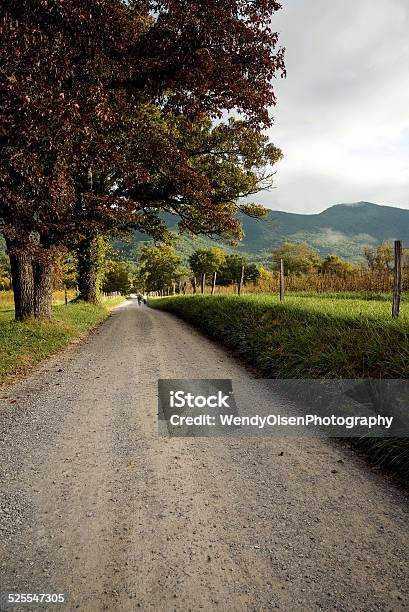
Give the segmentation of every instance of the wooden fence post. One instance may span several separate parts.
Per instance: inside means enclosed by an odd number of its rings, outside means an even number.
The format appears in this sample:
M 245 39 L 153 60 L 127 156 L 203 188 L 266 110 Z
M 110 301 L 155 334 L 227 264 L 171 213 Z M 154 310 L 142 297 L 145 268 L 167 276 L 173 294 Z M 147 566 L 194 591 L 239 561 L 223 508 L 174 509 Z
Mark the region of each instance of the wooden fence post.
M 212 284 L 211 295 L 214 295 L 216 284 L 217 275 L 217 271 L 214 271 L 213 273 Z
M 64 286 L 64 297 L 65 305 L 69 304 L 68 303 L 68 299 L 67 288 L 65 284 Z
M 280 259 L 280 302 L 283 303 L 284 301 L 284 263 L 283 259 Z
M 240 297 L 242 288 L 244 282 L 244 278 L 245 266 L 242 266 L 241 268 L 241 272 L 240 281 L 238 287 L 238 294 Z
M 204 294 L 205 292 L 205 285 L 206 275 L 207 274 L 203 273 L 201 279 L 201 293 Z
M 402 288 L 402 243 L 399 239 L 394 244 L 394 253 L 395 257 L 394 266 L 394 278 L 393 295 L 392 314 L 392 318 L 395 319 L 399 316 L 401 294 Z

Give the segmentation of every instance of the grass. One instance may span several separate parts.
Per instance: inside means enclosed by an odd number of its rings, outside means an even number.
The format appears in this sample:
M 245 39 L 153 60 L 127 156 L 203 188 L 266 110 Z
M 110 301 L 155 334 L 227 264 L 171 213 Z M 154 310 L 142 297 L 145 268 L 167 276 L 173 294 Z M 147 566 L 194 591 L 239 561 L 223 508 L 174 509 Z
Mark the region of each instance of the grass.
M 409 378 L 409 302 L 403 299 L 400 319 L 392 321 L 390 297 L 385 295 L 349 294 L 287 294 L 284 305 L 280 304 L 277 297 L 265 294 L 231 295 L 200 295 L 163 298 L 151 301 L 150 305 L 173 313 L 196 326 L 208 335 L 231 349 L 247 364 L 256 368 L 261 375 L 270 378 L 304 379 L 317 378 Z M 409 481 L 409 439 L 366 439 L 353 444 L 362 448 L 372 461 L 391 470 L 402 479 Z
M 103 302 L 99 305 L 95 306 L 82 302 L 63 304 L 58 304 L 53 307 L 53 322 L 30 322 L 18 323 L 14 321 L 14 314 L 13 303 L 3 297 L 0 303 L 0 383 L 12 382 L 16 377 L 25 373 L 38 363 L 96 326 L 108 317 L 110 308 L 121 302 L 124 298 L 114 298 Z
M 200 295 L 163 298 L 149 302 L 152 306 L 173 312 L 195 325 L 236 352 L 245 362 L 257 368 L 263 376 L 275 378 L 409 378 L 409 305 L 403 303 L 401 318 L 395 322 L 391 320 L 390 303 L 385 300 L 372 300 L 328 297 L 304 294 L 287 296 L 284 305 L 280 304 L 277 297 L 263 294 L 249 294 L 240 297 L 233 295 L 204 296 Z

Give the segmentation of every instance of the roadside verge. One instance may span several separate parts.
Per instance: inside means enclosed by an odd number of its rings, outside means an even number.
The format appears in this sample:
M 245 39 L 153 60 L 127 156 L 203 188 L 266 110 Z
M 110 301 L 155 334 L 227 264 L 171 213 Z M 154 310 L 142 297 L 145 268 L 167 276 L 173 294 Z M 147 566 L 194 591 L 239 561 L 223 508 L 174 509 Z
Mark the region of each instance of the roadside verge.
M 109 315 L 112 309 L 124 300 L 123 296 L 104 301 L 98 305 L 91 305 L 81 301 L 53 306 L 53 320 L 49 322 L 28 322 L 20 323 L 14 321 L 14 310 L 12 304 L 3 307 L 0 311 L 0 385 L 11 383 L 29 371 L 34 366 L 54 353 L 66 346 L 71 342 L 80 338 L 104 321 Z
M 344 314 L 341 309 L 332 311 L 323 304 L 320 311 L 306 303 L 282 305 L 270 297 L 194 295 L 156 299 L 150 302 L 150 306 L 170 312 L 192 324 L 212 338 L 232 350 L 244 362 L 266 378 L 293 378 L 297 379 L 336 378 L 409 378 L 409 326 L 407 321 L 388 321 L 381 316 L 362 316 L 358 307 L 357 313 Z M 409 438 L 395 439 L 366 438 L 350 440 L 354 447 L 363 451 L 371 463 L 386 468 L 405 483 L 409 483 Z

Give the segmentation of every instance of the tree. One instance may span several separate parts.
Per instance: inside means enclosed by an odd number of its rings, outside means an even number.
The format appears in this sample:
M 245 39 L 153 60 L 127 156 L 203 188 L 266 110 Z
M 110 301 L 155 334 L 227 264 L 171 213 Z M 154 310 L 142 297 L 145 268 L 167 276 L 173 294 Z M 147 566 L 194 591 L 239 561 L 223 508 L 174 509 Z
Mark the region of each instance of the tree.
M 223 265 L 222 266 L 218 275 L 218 281 L 220 284 L 239 283 L 241 278 L 242 267 L 244 266 L 244 281 L 256 281 L 259 276 L 259 270 L 255 264 L 249 264 L 247 257 L 243 255 L 232 253 L 234 254 L 227 254 Z
M 165 244 L 155 246 L 147 246 L 142 249 L 140 260 L 141 273 L 146 277 L 146 287 L 148 291 L 161 291 L 170 286 L 177 280 L 177 272 L 180 261 L 173 246 Z
M 270 284 L 273 283 L 274 277 L 273 278 L 273 273 L 269 270 L 267 270 L 264 266 L 260 266 L 259 265 L 258 270 L 259 275 L 258 280 L 262 288 L 265 287 L 269 288 Z
M 90 231 L 81 236 L 76 245 L 76 252 L 78 276 L 79 299 L 94 304 L 98 303 L 100 289 L 106 270 L 106 257 L 110 250 L 109 238 L 105 235 L 102 235 L 95 231 Z
M 299 274 L 300 273 L 309 273 L 318 269 L 321 264 L 321 259 L 318 253 L 312 249 L 305 243 L 298 244 L 286 242 L 273 250 L 273 263 L 275 269 L 279 269 L 281 259 L 283 259 L 285 272 L 286 274 L 291 273 Z
M 147 289 L 147 280 L 148 276 L 147 272 L 138 265 L 132 263 L 130 266 L 130 275 L 131 287 L 130 291 L 133 293 L 144 293 Z
M 246 268 L 245 269 L 244 281 L 247 282 L 247 281 L 256 282 L 260 277 L 260 271 L 259 266 L 253 263 L 254 264 L 248 264 Z
M 129 272 L 126 265 L 122 262 L 110 261 L 106 265 L 106 271 L 102 283 L 102 290 L 106 293 L 120 292 L 123 295 L 129 294 L 131 287 Z
M 275 0 L 252 1 L 188 2 L 184 0 L 154 1 L 88 0 L 85 11 L 80 0 L 56 3 L 39 0 L 3 0 L 1 60 L 2 64 L 1 107 L 3 121 L 0 169 L 0 215 L 11 263 L 17 319 L 51 316 L 52 273 L 60 248 L 70 246 L 73 235 L 81 226 L 79 251 L 80 273 L 87 280 L 95 278 L 94 264 L 98 235 L 111 222 L 115 225 L 123 222 L 123 214 L 133 211 L 134 205 L 130 199 L 110 190 L 100 193 L 95 186 L 118 176 L 152 182 L 144 168 L 123 157 L 115 136 L 134 109 L 150 100 L 164 113 L 193 120 L 202 113 L 219 118 L 225 109 L 240 111 L 255 128 L 269 126 L 270 120 L 267 109 L 275 103 L 273 77 L 284 72 L 283 50 L 277 48 L 277 35 L 271 27 L 271 15 L 281 7 Z M 84 296 L 92 300 L 94 293 L 84 281 Z M 135 208 L 145 214 L 142 204 Z M 126 161 L 130 170 L 124 171 Z
M 1 58 L 2 62 L 1 107 L 3 123 L 0 168 L 0 215 L 11 263 L 17 319 L 51 317 L 52 277 L 56 259 L 75 223 L 76 205 L 71 168 L 76 155 L 82 155 L 96 140 L 95 135 L 113 122 L 114 110 L 121 106 L 118 92 L 108 88 L 119 53 L 124 47 L 124 34 L 136 31 L 136 18 L 126 19 L 126 8 L 119 2 L 104 0 L 90 0 L 84 12 L 79 1 L 61 3 L 23 0 L 17 4 L 10 0 L 4 0 L 3 5 Z M 107 151 L 99 151 L 97 157 L 101 158 Z
M 381 244 L 374 248 L 368 246 L 364 248 L 364 255 L 366 259 L 368 267 L 371 271 L 384 272 L 392 272 L 394 265 L 394 249 L 392 243 L 389 241 L 383 241 Z
M 272 17 L 282 6 L 275 0 L 218 0 L 211 2 L 200 0 L 193 2 L 186 0 L 156 0 L 140 2 L 134 1 L 133 6 L 145 5 L 151 20 L 150 26 L 134 45 L 133 54 L 139 61 L 132 64 L 133 73 L 129 79 L 129 68 L 121 84 L 133 86 L 143 83 L 144 89 L 161 98 L 162 104 L 180 114 L 181 109 L 195 113 L 206 112 L 219 119 L 223 109 L 240 111 L 255 124 L 266 126 L 272 124 L 267 109 L 276 103 L 273 87 L 273 78 L 278 75 L 285 75 L 284 52 L 278 48 L 278 36 L 272 27 Z
M 192 253 L 189 258 L 189 264 L 194 276 L 211 275 L 215 272 L 217 272 L 221 269 L 225 262 L 226 257 L 224 251 L 217 247 L 212 247 L 208 249 L 199 248 Z
M 319 268 L 322 273 L 342 276 L 343 274 L 348 273 L 353 271 L 353 267 L 351 263 L 342 259 L 335 254 L 328 254 L 321 263 Z
M 376 257 L 375 249 L 371 247 L 367 246 L 365 246 L 363 252 L 363 254 L 366 260 L 367 264 L 369 270 L 374 271 L 375 267 L 375 255 Z
M 53 281 L 53 288 L 57 290 L 61 290 L 65 288 L 70 289 L 76 288 L 78 283 L 77 274 L 77 262 L 71 253 L 64 254 L 61 254 L 57 259 L 55 265 L 55 269 Z
M 242 121 L 233 120 L 214 126 L 208 116 L 197 117 L 194 121 L 165 114 L 152 107 L 145 107 L 145 113 L 140 123 L 142 127 L 128 139 L 127 145 L 133 158 L 137 158 L 149 175 L 150 181 L 139 181 L 130 189 L 124 189 L 123 193 L 134 201 L 144 205 L 134 219 L 137 229 L 147 230 L 138 226 L 139 222 L 153 224 L 160 211 L 166 211 L 179 216 L 181 231 L 233 239 L 241 238 L 241 226 L 236 214 L 240 211 L 253 216 L 262 216 L 265 212 L 264 207 L 248 204 L 248 197 L 272 186 L 274 173 L 272 169 L 282 155 L 281 151 L 268 141 L 267 137 L 258 130 Z M 159 224 L 156 220 L 155 230 L 159 230 Z
M 189 268 L 188 267 L 183 265 L 179 265 L 175 271 L 174 278 L 174 282 L 178 284 L 179 288 L 182 288 L 185 283 L 186 285 L 188 281 L 191 276 L 191 272 Z

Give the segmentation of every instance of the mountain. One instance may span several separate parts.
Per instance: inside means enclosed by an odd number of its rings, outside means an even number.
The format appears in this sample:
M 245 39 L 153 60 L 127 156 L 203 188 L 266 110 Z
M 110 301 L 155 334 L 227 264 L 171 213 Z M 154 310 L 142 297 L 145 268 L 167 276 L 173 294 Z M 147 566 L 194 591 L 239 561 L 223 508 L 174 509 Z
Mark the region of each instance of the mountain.
M 241 215 L 241 221 L 246 235 L 235 250 L 248 254 L 253 262 L 271 259 L 271 250 L 284 241 L 297 243 L 305 242 L 324 256 L 330 253 L 335 253 L 346 259 L 358 262 L 362 257 L 363 248 L 367 245 L 375 246 L 386 240 L 400 239 L 409 246 L 409 210 L 379 205 L 367 202 L 359 202 L 351 204 L 337 204 L 317 214 L 299 214 L 280 211 L 271 211 L 264 219 L 254 219 Z M 183 235 L 178 243 L 178 250 L 184 258 L 197 247 L 219 245 L 220 243 L 204 237 L 191 238 Z M 125 258 L 142 241 L 149 241 L 147 236 L 137 233 L 131 243 L 127 245 L 116 243 L 115 246 L 123 250 Z M 167 214 L 164 218 L 169 229 L 177 231 L 177 218 Z M 227 251 L 231 249 L 222 245 Z
M 242 221 L 245 233 L 245 237 L 240 246 L 240 250 L 244 250 L 250 253 L 259 253 L 263 251 L 270 251 L 272 247 L 284 241 L 293 242 L 304 242 L 324 255 L 334 252 L 345 258 L 356 260 L 360 258 L 364 246 L 368 245 L 375 246 L 385 240 L 402 239 L 404 243 L 409 244 L 409 210 L 379 205 L 367 202 L 359 202 L 351 204 L 338 204 L 331 207 L 318 214 L 309 215 L 290 213 L 279 211 L 271 211 L 266 219 L 260 220 L 245 218 Z

